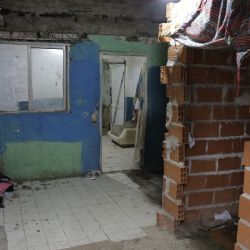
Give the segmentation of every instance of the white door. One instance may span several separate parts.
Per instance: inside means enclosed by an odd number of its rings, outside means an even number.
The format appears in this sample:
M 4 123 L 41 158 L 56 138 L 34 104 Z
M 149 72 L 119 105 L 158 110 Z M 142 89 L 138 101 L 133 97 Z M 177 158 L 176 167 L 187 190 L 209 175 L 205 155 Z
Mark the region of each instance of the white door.
M 112 98 L 111 107 L 111 127 L 114 125 L 122 125 L 124 124 L 125 112 L 125 64 L 110 64 L 110 82 Z

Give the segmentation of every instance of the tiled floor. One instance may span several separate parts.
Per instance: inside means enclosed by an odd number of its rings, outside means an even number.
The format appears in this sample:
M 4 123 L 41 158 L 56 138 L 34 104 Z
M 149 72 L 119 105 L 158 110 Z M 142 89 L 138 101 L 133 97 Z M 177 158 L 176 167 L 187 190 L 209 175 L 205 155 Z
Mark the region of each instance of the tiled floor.
M 134 161 L 134 154 L 135 148 L 122 148 L 113 143 L 109 137 L 110 136 L 103 136 L 102 139 L 102 171 L 105 172 L 112 172 L 116 171 L 127 170 L 138 169 Z
M 0 209 L 0 227 L 3 223 L 7 236 L 9 250 L 47 250 L 62 249 L 71 247 L 105 240 L 118 241 L 136 238 L 145 237 L 143 227 L 155 225 L 156 221 L 156 212 L 159 207 L 153 203 L 145 194 L 140 191 L 139 186 L 135 183 L 126 175 L 122 173 L 104 174 L 95 180 L 90 180 L 82 178 L 74 178 L 57 180 L 42 182 L 37 181 L 25 183 L 19 186 L 13 198 L 9 199 L 5 199 L 5 209 Z

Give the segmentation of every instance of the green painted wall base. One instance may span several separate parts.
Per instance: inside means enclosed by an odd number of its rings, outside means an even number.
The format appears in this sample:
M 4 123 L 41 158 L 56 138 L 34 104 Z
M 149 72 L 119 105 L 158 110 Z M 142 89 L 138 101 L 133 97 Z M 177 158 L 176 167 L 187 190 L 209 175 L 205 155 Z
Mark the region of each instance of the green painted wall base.
M 8 143 L 6 146 L 6 150 L 4 158 L 4 163 L 5 173 L 10 177 L 15 180 L 30 180 L 37 179 L 60 178 L 79 175 L 81 172 L 80 166 L 82 166 L 81 154 L 82 150 L 82 143 L 66 143 L 44 142 L 39 142 L 35 142 L 15 143 Z

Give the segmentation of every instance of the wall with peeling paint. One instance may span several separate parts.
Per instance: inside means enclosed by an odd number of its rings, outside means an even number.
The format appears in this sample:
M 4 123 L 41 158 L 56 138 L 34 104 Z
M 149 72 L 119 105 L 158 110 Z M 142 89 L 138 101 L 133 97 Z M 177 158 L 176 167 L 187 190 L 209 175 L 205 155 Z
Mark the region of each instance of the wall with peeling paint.
M 151 43 L 150 41 L 138 42 L 129 42 L 124 38 L 111 36 L 89 35 L 88 39 L 98 44 L 101 52 L 108 52 L 120 54 L 137 55 L 142 55 L 147 57 L 148 76 L 147 77 L 147 96 L 145 104 L 147 108 L 144 119 L 145 132 L 145 136 L 144 140 L 145 144 L 142 154 L 142 168 L 145 170 L 158 173 L 163 171 L 162 150 L 162 142 L 164 139 L 166 116 L 166 111 L 167 99 L 165 93 L 166 93 L 166 89 L 165 85 L 160 84 L 160 66 L 166 64 L 167 50 L 167 44 Z
M 163 110 L 163 118 L 165 113 L 164 104 L 152 100 L 152 96 L 158 95 L 165 97 L 164 93 L 163 86 L 159 84 L 159 67 L 164 61 L 164 52 L 167 48 L 163 45 L 155 44 L 148 44 L 145 42 L 129 42 L 122 38 L 117 38 L 110 36 L 89 36 L 89 41 L 85 41 L 72 45 L 70 51 L 69 88 L 70 112 L 36 113 L 4 114 L 0 115 L 0 169 L 2 168 L 7 175 L 16 180 L 66 177 L 78 175 L 88 171 L 100 169 L 100 141 L 99 118 L 96 123 L 92 123 L 91 115 L 95 110 L 99 108 L 100 94 L 100 51 L 147 56 L 148 60 L 149 77 L 148 86 L 154 90 L 154 94 L 149 94 L 149 100 L 150 104 L 148 109 L 149 113 L 148 120 L 149 121 L 148 134 L 155 135 L 151 139 L 159 142 L 160 148 L 162 139 L 157 137 L 157 131 L 152 131 L 151 126 L 160 122 L 154 119 L 154 104 L 158 103 L 157 111 L 159 114 L 159 105 Z M 154 156 L 154 149 L 149 147 L 147 150 L 151 151 L 151 159 L 161 159 L 160 149 Z M 154 164 L 154 169 L 161 169 L 163 166 Z M 159 96 L 155 97 L 159 101 Z M 164 122 L 162 126 L 164 130 Z
M 5 173 L 15 179 L 35 179 L 60 177 L 78 175 L 91 169 L 99 169 L 99 156 L 100 152 L 99 141 L 99 123 L 93 124 L 91 120 L 91 115 L 99 105 L 99 97 L 100 93 L 99 80 L 99 48 L 94 42 L 82 42 L 71 47 L 70 54 L 69 86 L 70 96 L 70 112 L 4 114 L 0 116 L 0 153 L 2 157 Z

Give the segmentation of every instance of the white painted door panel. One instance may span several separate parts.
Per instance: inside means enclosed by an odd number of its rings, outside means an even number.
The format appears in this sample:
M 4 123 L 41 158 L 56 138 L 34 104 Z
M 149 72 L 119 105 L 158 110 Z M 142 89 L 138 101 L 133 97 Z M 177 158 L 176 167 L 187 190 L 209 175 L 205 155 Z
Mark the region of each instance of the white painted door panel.
M 124 125 L 125 105 L 125 66 L 124 64 L 111 64 L 110 67 L 110 71 L 111 91 L 112 95 L 111 112 L 111 124 L 114 125 Z

